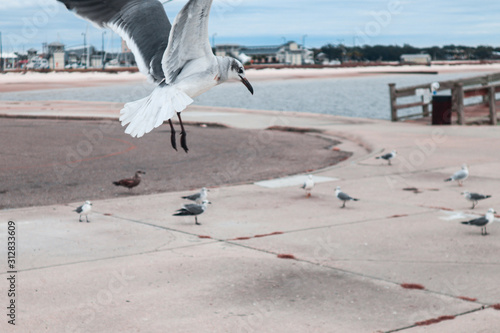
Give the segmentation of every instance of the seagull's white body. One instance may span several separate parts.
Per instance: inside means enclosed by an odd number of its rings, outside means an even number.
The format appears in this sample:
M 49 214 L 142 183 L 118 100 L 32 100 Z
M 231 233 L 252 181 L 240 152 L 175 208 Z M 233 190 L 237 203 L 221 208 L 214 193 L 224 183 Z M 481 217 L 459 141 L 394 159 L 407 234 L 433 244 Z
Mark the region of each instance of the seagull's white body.
M 472 209 L 474 209 L 478 202 L 478 201 L 486 199 L 491 197 L 491 195 L 484 195 L 476 193 L 472 193 L 468 191 L 465 191 L 461 193 L 464 195 L 465 199 L 473 203 Z
M 82 222 L 81 217 L 83 215 L 87 216 L 86 217 L 87 222 L 89 222 L 88 219 L 88 215 L 92 210 L 92 203 L 89 201 L 85 201 L 85 202 L 83 205 L 76 208 L 75 211 L 76 212 L 80 215 L 79 221 Z
M 496 211 L 492 208 L 490 208 L 485 215 L 485 216 L 474 219 L 469 221 L 464 222 L 460 222 L 463 224 L 476 226 L 481 228 L 481 233 L 482 235 L 486 235 L 488 234 L 486 229 L 487 225 L 488 225 L 494 222 L 495 218 Z
M 387 154 L 380 156 L 376 157 L 376 159 L 382 159 L 387 160 L 389 165 L 391 165 L 391 160 L 395 158 L 397 156 L 397 152 L 398 151 L 394 150 L 393 151 Z
M 206 201 L 207 203 L 208 201 L 208 191 L 205 187 L 201 189 L 200 192 L 192 195 L 181 197 L 184 199 L 195 201 L 199 205 Z
M 243 66 L 238 60 L 230 57 L 216 57 L 213 53 L 208 34 L 208 20 L 213 0 L 189 0 L 180 11 L 171 25 L 162 4 L 157 0 L 58 0 L 66 5 L 68 9 L 73 10 L 79 15 L 101 27 L 108 27 L 120 35 L 127 43 L 134 55 L 140 71 L 158 85 L 148 97 L 126 104 L 121 111 L 120 120 L 123 126 L 129 125 L 125 132 L 135 137 L 140 137 L 169 120 L 177 113 L 182 130 L 181 134 L 182 146 L 188 152 L 185 143 L 185 134 L 180 114 L 197 96 L 226 81 L 233 79 L 240 80 L 253 95 L 253 88 L 246 78 Z M 172 136 L 172 146 L 176 149 L 174 136 Z
M 465 181 L 469 176 L 469 172 L 468 168 L 466 164 L 462 164 L 462 169 L 454 173 L 450 178 L 444 180 L 447 181 L 457 181 L 460 187 L 461 185 L 462 187 L 463 181 Z
M 305 181 L 302 187 L 300 188 L 305 189 L 306 193 L 306 197 L 310 197 L 311 196 L 311 192 L 314 187 L 315 183 L 314 184 L 313 176 L 312 175 L 308 175 L 308 177 Z
M 336 197 L 341 201 L 343 201 L 343 206 L 340 208 L 345 208 L 345 205 L 346 201 L 359 201 L 359 199 L 353 198 L 347 194 L 343 192 L 342 191 L 340 186 L 337 186 L 335 192 Z

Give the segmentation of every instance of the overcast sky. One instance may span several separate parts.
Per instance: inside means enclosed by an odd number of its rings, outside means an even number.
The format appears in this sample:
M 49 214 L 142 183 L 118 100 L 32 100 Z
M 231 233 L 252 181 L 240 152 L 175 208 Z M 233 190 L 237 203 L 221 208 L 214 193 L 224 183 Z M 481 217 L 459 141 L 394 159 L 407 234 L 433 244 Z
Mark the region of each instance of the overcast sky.
M 456 44 L 475 46 L 480 45 L 500 46 L 500 0 L 467 1 L 457 0 L 336 0 L 214 0 L 209 29 L 211 38 L 215 34 L 215 44 L 234 43 L 246 45 L 264 45 L 279 44 L 286 40 L 294 40 L 301 43 L 305 34 L 306 47 L 318 47 L 328 43 L 337 44 L 341 42 L 347 45 L 378 44 L 402 45 L 405 43 L 420 47 L 437 45 Z M 55 0 L 0 0 L 0 30 L 2 37 L 4 52 L 22 51 L 32 47 L 40 50 L 43 42 L 59 41 L 70 47 L 84 44 L 82 33 L 87 31 L 88 42 L 101 50 L 102 30 L 75 16 Z M 187 0 L 174 0 L 164 6 L 171 21 Z M 107 51 L 119 49 L 120 41 L 118 36 L 109 32 L 105 36 L 105 47 Z

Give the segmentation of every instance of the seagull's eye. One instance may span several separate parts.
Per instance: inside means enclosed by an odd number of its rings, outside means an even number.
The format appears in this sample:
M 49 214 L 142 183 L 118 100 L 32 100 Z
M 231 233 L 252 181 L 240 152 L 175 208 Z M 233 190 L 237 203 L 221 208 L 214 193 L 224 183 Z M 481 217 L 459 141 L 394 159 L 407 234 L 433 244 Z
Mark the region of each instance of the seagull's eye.
M 243 69 L 241 68 L 238 69 L 238 74 L 243 74 Z

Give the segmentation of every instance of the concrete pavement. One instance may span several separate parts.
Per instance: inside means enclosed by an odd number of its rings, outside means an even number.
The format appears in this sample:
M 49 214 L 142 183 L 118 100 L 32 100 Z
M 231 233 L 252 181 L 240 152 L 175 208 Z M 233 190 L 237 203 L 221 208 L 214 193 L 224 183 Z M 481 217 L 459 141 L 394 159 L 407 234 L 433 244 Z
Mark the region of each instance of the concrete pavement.
M 295 113 L 234 110 L 219 108 L 193 107 L 183 115 L 185 120 L 222 123 L 235 128 L 265 129 L 271 126 L 300 127 L 320 130 L 323 135 L 344 141 L 338 148 L 355 153 L 352 158 L 333 167 L 316 171 L 315 175 L 339 180 L 317 184 L 309 199 L 295 186 L 269 189 L 253 184 L 228 186 L 212 189 L 208 197 L 213 204 L 199 218 L 202 226 L 196 226 L 191 217 L 173 217 L 172 213 L 184 203 L 179 197 L 192 192 L 179 192 L 94 201 L 94 211 L 89 217 L 92 223 L 78 223 L 78 216 L 72 211 L 79 203 L 0 211 L 0 239 L 7 240 L 7 220 L 15 221 L 17 230 L 17 315 L 15 328 L 7 324 L 6 315 L 0 323 L 0 331 L 17 332 L 389 332 L 495 332 L 500 322 L 500 312 L 488 306 L 500 303 L 498 280 L 500 273 L 500 227 L 494 224 L 488 228 L 490 235 L 483 237 L 478 229 L 458 223 L 473 216 L 484 214 L 489 207 L 500 209 L 500 164 L 498 127 L 436 127 L 372 120 Z M 462 188 L 442 181 L 459 168 L 463 162 L 469 164 L 471 176 Z M 469 203 L 459 194 L 463 190 L 492 194 L 493 198 L 483 201 L 472 211 Z M 344 210 L 333 194 L 336 185 L 361 201 L 348 203 Z M 399 155 L 390 166 L 373 156 L 397 148 Z M 85 110 L 70 108 L 57 116 L 85 117 Z M 456 317 L 428 326 L 418 326 L 414 324 L 443 316 Z M 2 304 L 6 304 L 7 268 L 3 265 Z M 424 289 L 406 289 L 400 285 L 418 284 Z M 1 258 L 7 258 L 5 246 L 0 249 Z M 238 172 L 238 168 L 228 166 L 226 172 Z M 417 193 L 403 188 L 418 188 Z

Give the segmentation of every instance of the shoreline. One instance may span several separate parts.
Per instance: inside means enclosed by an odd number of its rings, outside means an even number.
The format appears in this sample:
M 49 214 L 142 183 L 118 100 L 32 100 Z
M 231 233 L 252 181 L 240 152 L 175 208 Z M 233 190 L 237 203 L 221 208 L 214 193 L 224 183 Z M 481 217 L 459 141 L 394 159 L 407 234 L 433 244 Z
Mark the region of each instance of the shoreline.
M 500 71 L 500 64 L 483 64 L 479 65 L 445 65 L 423 66 L 385 66 L 334 68 L 311 68 L 253 69 L 247 70 L 247 78 L 251 81 L 272 81 L 279 80 L 347 78 L 354 77 L 411 74 L 440 74 L 450 73 L 491 72 Z M 149 84 L 146 77 L 140 73 L 123 72 L 117 73 L 87 72 L 83 73 L 75 72 L 51 72 L 47 73 L 27 72 L 26 74 L 20 73 L 5 73 L 0 76 L 0 93 L 43 90 L 54 89 L 75 88 L 95 87 L 143 82 L 145 84 Z

